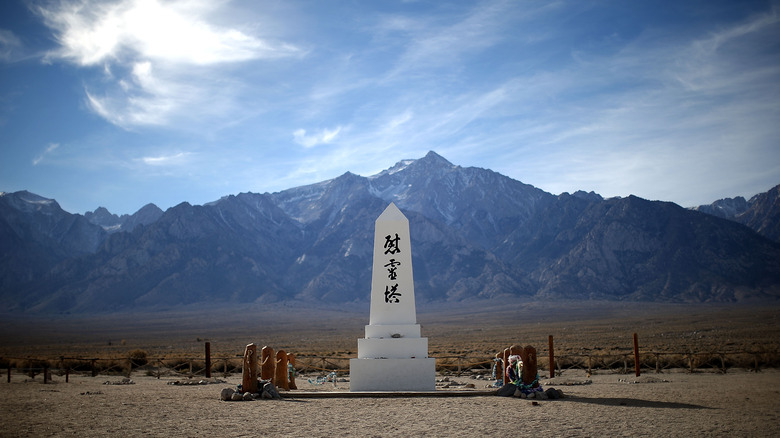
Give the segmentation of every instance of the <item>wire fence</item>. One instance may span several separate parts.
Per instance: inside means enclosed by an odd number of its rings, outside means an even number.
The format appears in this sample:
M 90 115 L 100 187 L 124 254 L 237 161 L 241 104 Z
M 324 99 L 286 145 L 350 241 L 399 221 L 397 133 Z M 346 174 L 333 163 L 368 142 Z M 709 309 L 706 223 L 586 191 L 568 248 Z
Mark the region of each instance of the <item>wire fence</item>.
M 243 358 L 238 356 L 206 357 L 145 357 L 138 355 L 131 357 L 91 358 L 61 356 L 57 358 L 25 357 L 0 357 L 0 369 L 6 368 L 9 383 L 12 373 L 23 374 L 33 379 L 41 375 L 45 383 L 54 374 L 68 380 L 70 375 L 83 375 L 95 377 L 99 375 L 122 375 L 128 377 L 135 373 L 156 377 L 171 376 L 192 378 L 196 377 L 227 376 L 242 373 Z M 662 373 L 672 369 L 681 369 L 691 373 L 705 371 L 726 373 L 733 368 L 759 372 L 762 368 L 780 368 L 780 353 L 775 351 L 732 351 L 728 352 L 644 352 L 639 354 L 640 369 L 644 372 Z M 555 374 L 560 375 L 570 370 L 583 370 L 589 372 L 629 373 L 635 371 L 636 363 L 633 351 L 585 352 L 573 354 L 558 354 L 554 355 Z M 437 373 L 445 375 L 484 375 L 492 372 L 494 362 L 493 357 L 461 355 L 435 355 Z M 348 374 L 350 356 L 296 355 L 296 374 L 310 374 L 327 373 Z M 549 358 L 538 354 L 538 368 L 549 372 Z

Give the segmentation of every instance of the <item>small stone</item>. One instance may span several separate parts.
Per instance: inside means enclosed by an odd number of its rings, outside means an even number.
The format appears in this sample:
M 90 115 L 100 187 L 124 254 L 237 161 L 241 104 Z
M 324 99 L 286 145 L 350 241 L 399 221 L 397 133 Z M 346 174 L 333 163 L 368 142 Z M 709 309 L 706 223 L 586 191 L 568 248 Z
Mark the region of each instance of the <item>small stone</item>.
M 475 384 L 473 383 L 469 383 L 465 385 L 465 388 L 475 388 Z
M 220 399 L 223 401 L 229 401 L 235 392 L 232 388 L 223 388 L 220 394 Z
M 231 399 L 233 401 L 241 401 L 243 400 L 243 396 L 241 393 L 235 392 L 237 393 L 232 394 Z
M 546 396 L 550 399 L 556 399 L 560 398 L 558 392 L 553 388 L 548 388 L 545 392 Z
M 513 396 L 516 397 L 522 397 L 523 393 L 522 392 L 519 388 L 517 388 L 514 393 Z
M 242 399 L 245 401 L 250 401 L 254 400 L 254 399 L 253 395 L 249 392 L 247 392 L 243 394 Z
M 263 386 L 263 394 L 267 393 L 274 399 L 281 399 L 281 397 L 278 392 L 278 391 L 273 383 L 269 382 Z M 265 394 L 264 397 L 265 399 Z
M 511 384 L 506 384 L 499 389 L 496 394 L 499 396 L 509 397 L 514 395 L 515 391 L 517 388 L 515 385 Z

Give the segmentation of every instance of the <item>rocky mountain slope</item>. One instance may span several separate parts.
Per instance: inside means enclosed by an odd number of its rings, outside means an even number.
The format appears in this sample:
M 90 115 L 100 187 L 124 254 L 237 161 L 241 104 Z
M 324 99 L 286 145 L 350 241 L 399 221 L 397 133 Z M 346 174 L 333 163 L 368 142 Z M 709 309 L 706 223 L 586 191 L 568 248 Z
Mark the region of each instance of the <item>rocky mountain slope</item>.
M 109 212 L 96 211 L 88 218 L 63 212 L 55 202 L 24 192 L 0 196 L 0 237 L 3 243 L 0 295 L 2 310 L 38 312 L 87 312 L 169 307 L 195 303 L 276 302 L 339 303 L 367 301 L 369 297 L 374 219 L 392 201 L 410 218 L 416 294 L 419 301 L 456 301 L 505 298 L 586 299 L 713 302 L 780 298 L 780 245 L 739 223 L 663 202 L 653 202 L 632 196 L 605 200 L 595 193 L 551 194 L 483 168 L 461 168 L 432 152 L 420 159 L 403 161 L 369 178 L 347 173 L 332 180 L 275 193 L 230 195 L 201 207 L 183 203 L 135 226 L 127 218 L 114 233 Z M 756 216 L 777 210 L 777 196 L 756 212 Z M 753 219 L 767 231 L 778 225 L 770 219 Z
M 695 210 L 738 222 L 746 225 L 760 234 L 780 243 L 780 184 L 766 192 L 754 196 L 746 201 L 744 197 L 727 198 L 716 201 L 712 204 L 695 207 Z
M 106 232 L 111 233 L 122 231 L 132 231 L 137 225 L 147 225 L 156 221 L 163 215 L 163 211 L 151 202 L 140 209 L 132 215 L 124 215 L 120 216 L 110 213 L 105 207 L 100 207 L 91 212 L 87 212 L 83 215 L 88 221 L 103 228 Z

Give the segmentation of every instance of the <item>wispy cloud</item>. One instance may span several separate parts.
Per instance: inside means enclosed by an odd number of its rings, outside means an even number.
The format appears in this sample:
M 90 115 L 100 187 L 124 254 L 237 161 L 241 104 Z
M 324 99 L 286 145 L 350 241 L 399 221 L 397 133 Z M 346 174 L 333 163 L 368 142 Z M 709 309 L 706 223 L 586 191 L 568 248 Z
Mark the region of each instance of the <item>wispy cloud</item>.
M 307 134 L 306 129 L 298 129 L 293 134 L 294 141 L 304 147 L 309 148 L 322 144 L 332 143 L 342 130 L 342 126 L 338 126 L 333 129 L 324 129 L 314 134 Z
M 35 167 L 42 162 L 45 158 L 51 154 L 57 149 L 59 148 L 60 144 L 58 143 L 50 143 L 42 152 L 33 159 L 32 163 Z
M 178 152 L 169 155 L 147 156 L 140 158 L 140 161 L 147 165 L 152 166 L 166 166 L 183 164 L 185 160 L 190 154 L 185 152 Z
M 0 61 L 8 62 L 17 59 L 19 55 L 19 52 L 22 48 L 22 42 L 12 31 L 4 29 L 0 29 Z
M 179 64 L 196 65 L 205 65 L 289 56 L 296 53 L 298 49 L 292 45 L 264 40 L 233 27 L 222 27 L 210 22 L 219 12 L 218 7 L 221 3 L 195 0 L 183 0 L 168 2 L 156 0 L 123 0 L 116 2 L 107 2 L 92 0 L 63 1 L 50 7 L 41 6 L 38 10 L 48 26 L 56 30 L 60 47 L 51 52 L 50 56 L 69 59 L 81 65 L 92 65 L 118 60 L 125 57 L 136 57 Z
M 742 5 L 722 0 L 702 11 L 670 1 L 656 8 L 608 2 L 484 0 L 473 2 L 358 3 L 270 2 L 257 9 L 250 2 L 191 0 L 48 0 L 31 3 L 55 37 L 56 47 L 47 52 L 46 62 L 71 64 L 66 87 L 83 86 L 83 107 L 122 130 L 96 128 L 91 117 L 63 128 L 51 138 L 70 138 L 68 147 L 36 155 L 34 163 L 54 162 L 88 170 L 119 169 L 134 181 L 155 179 L 163 186 L 171 179 L 202 194 L 209 190 L 278 190 L 331 178 L 348 171 L 370 176 L 400 159 L 420 157 L 434 149 L 456 164 L 489 168 L 554 193 L 584 189 L 610 196 L 630 194 L 691 204 L 721 195 L 759 174 L 765 181 L 780 173 L 780 151 L 777 147 L 780 85 L 780 21 L 773 6 Z M 14 56 L 43 37 L 0 30 L 0 61 Z M 0 98 L 0 127 L 10 131 L 11 119 L 3 125 L 3 110 L 24 101 L 22 91 L 6 90 Z M 18 62 L 7 71 L 21 75 L 34 68 L 48 69 L 45 78 L 61 75 L 60 69 Z M 96 136 L 90 141 L 74 138 L 78 129 Z M 18 153 L 29 164 L 30 151 Z
M 376 31 L 391 35 L 395 38 L 401 37 L 404 45 L 403 53 L 396 59 L 394 68 L 385 77 L 391 79 L 412 71 L 427 70 L 438 67 L 459 65 L 462 56 L 482 50 L 505 38 L 505 34 L 497 32 L 497 28 L 502 28 L 509 15 L 516 9 L 512 2 L 495 1 L 478 3 L 467 13 L 452 20 L 443 20 L 435 16 L 412 18 L 408 16 L 389 16 L 378 24 Z
M 167 2 L 156 0 L 123 0 L 109 3 L 95 0 L 64 1 L 37 8 L 46 25 L 55 31 L 59 47 L 48 54 L 48 60 L 64 60 L 84 67 L 99 66 L 104 73 L 104 81 L 86 82 L 87 106 L 112 123 L 127 128 L 142 125 L 162 125 L 178 118 L 190 118 L 199 115 L 228 118 L 232 115 L 220 111 L 235 110 L 234 100 L 241 84 L 228 76 L 230 64 L 262 61 L 299 55 L 301 50 L 290 44 L 261 38 L 238 27 L 217 24 L 222 3 L 196 0 L 183 0 Z
M 756 156 L 766 156 L 769 145 L 776 144 L 778 129 L 769 129 L 778 110 L 780 63 L 776 49 L 767 51 L 765 42 L 780 39 L 777 15 L 773 10 L 730 25 L 681 34 L 667 28 L 646 27 L 630 38 L 612 38 L 581 44 L 566 26 L 551 26 L 548 14 L 555 11 L 559 4 L 526 12 L 514 3 L 483 3 L 454 20 L 437 21 L 435 17 L 397 15 L 384 17 L 375 29 L 389 73 L 360 76 L 360 81 L 353 80 L 354 69 L 365 68 L 359 61 L 374 58 L 358 51 L 349 59 L 353 69 L 343 83 L 330 78 L 317 96 L 341 104 L 352 102 L 360 108 L 350 122 L 351 129 L 339 137 L 338 144 L 318 156 L 318 169 L 347 169 L 367 175 L 401 158 L 421 156 L 427 149 L 435 149 L 457 163 L 477 163 L 557 193 L 581 189 L 595 190 L 609 196 L 633 193 L 656 199 L 672 199 L 693 205 L 695 198 L 680 196 L 681 191 L 699 193 L 700 201 L 725 191 Z M 492 80 L 467 81 L 481 60 L 507 55 L 516 67 L 489 75 Z M 721 186 L 682 190 L 680 181 L 693 186 L 712 183 L 708 171 L 734 176 L 722 180 Z M 571 41 L 571 50 L 548 53 L 548 40 Z M 318 136 L 299 131 L 298 143 L 314 145 Z M 546 27 L 533 24 L 541 15 Z M 301 165 L 301 175 L 313 166 Z M 524 55 L 519 58 L 511 52 L 520 50 Z M 780 150 L 771 154 L 780 161 Z
M 589 189 L 609 196 L 633 194 L 654 199 L 673 199 L 686 206 L 717 199 L 725 193 L 750 192 L 742 178 L 747 169 L 771 166 L 780 174 L 780 150 L 769 151 L 780 133 L 772 119 L 778 112 L 777 96 L 780 92 L 780 59 L 777 52 L 765 52 L 766 41 L 776 40 L 780 34 L 777 17 L 772 11 L 719 30 L 690 38 L 670 40 L 662 33 L 648 32 L 612 55 L 578 53 L 576 68 L 556 71 L 553 85 L 543 88 L 566 105 L 537 107 L 536 124 L 553 128 L 527 138 L 533 144 L 544 145 L 546 164 L 537 168 L 525 157 L 494 167 L 498 170 L 530 179 L 536 185 L 553 192 Z M 754 160 L 760 156 L 774 156 L 773 160 L 759 166 Z M 578 96 L 578 101 L 564 97 Z M 711 175 L 721 175 L 714 182 Z

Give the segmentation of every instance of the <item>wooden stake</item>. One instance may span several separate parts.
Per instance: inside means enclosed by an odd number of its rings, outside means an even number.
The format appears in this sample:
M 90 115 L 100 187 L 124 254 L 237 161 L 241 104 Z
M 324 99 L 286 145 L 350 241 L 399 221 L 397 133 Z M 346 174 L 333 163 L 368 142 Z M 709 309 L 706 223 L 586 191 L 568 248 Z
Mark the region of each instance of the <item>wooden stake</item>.
M 549 349 L 549 377 L 554 379 L 555 375 L 554 351 L 554 349 L 553 336 L 549 335 L 548 339 Z
M 207 378 L 211 378 L 211 361 L 210 342 L 205 342 L 205 377 Z
M 288 360 L 286 352 L 282 349 L 276 352 L 275 377 L 274 382 L 273 382 L 277 389 L 289 390 L 288 373 Z
M 243 392 L 248 392 L 253 393 L 257 392 L 258 381 L 257 380 L 258 373 L 257 372 L 257 346 L 253 343 L 247 345 L 245 349 L 242 370 L 242 386 Z
M 261 379 L 265 380 L 269 380 L 273 383 L 275 379 L 276 360 L 275 355 L 273 348 L 268 346 L 264 346 L 261 350 Z
M 634 333 L 633 336 L 634 357 L 635 361 L 635 369 L 636 377 L 640 377 L 640 367 L 641 365 L 639 357 L 639 350 L 638 337 L 637 333 Z

